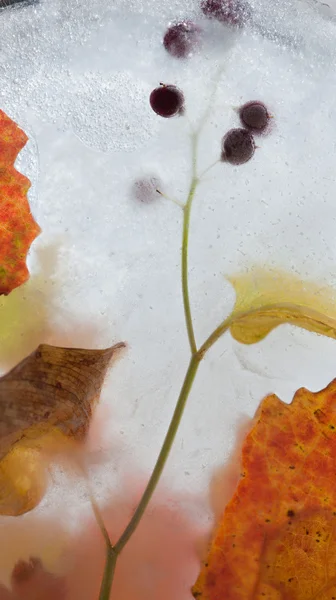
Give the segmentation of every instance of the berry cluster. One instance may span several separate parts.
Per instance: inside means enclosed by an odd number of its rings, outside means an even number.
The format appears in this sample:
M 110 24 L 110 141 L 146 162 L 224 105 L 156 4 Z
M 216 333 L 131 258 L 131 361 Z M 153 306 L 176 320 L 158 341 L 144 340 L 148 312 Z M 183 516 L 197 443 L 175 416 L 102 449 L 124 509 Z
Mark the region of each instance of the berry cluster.
M 234 165 L 239 165 L 244 163 L 251 159 L 255 151 L 256 146 L 253 135 L 264 134 L 269 130 L 269 125 L 271 117 L 265 104 L 259 101 L 250 101 L 241 106 L 238 111 L 242 127 L 232 129 L 226 133 L 222 140 L 222 147 L 221 160 Z M 155 113 L 166 118 L 184 114 L 185 109 L 184 96 L 182 91 L 176 85 L 168 85 L 161 83 L 159 87 L 155 88 L 150 95 L 150 104 Z
M 264 103 L 257 101 L 250 101 L 241 106 L 238 110 L 238 112 L 242 126 L 241 128 L 235 128 L 226 133 L 222 140 L 222 149 L 221 160 L 234 165 L 239 165 L 244 163 L 251 159 L 255 151 L 256 146 L 254 139 L 254 135 L 260 135 L 268 132 L 271 117 Z
M 195 23 L 189 20 L 183 20 L 169 26 L 163 38 L 163 44 L 168 53 L 177 58 L 187 58 L 201 45 L 203 29 L 201 25 Z M 246 0 L 202 0 L 200 7 L 203 13 L 207 18 L 216 20 L 226 25 L 233 27 L 242 27 L 252 19 L 252 12 L 250 6 Z
M 268 131 L 271 117 L 265 104 L 259 101 L 250 101 L 239 108 L 238 112 L 242 127 L 232 129 L 226 133 L 222 140 L 221 160 L 234 165 L 240 165 L 251 159 L 255 151 L 254 135 L 263 134 Z M 166 50 L 173 56 L 179 58 L 185 58 L 191 55 L 192 51 L 200 45 L 202 31 L 202 27 L 189 20 L 184 20 L 170 26 L 164 35 L 163 44 Z M 253 18 L 250 7 L 246 0 L 202 0 L 201 9 L 206 17 L 216 19 L 221 22 L 236 27 L 240 27 Z M 154 112 L 162 117 L 168 118 L 178 115 L 183 115 L 185 111 L 185 104 L 183 92 L 174 85 L 160 83 L 159 87 L 155 88 L 150 95 L 150 104 Z

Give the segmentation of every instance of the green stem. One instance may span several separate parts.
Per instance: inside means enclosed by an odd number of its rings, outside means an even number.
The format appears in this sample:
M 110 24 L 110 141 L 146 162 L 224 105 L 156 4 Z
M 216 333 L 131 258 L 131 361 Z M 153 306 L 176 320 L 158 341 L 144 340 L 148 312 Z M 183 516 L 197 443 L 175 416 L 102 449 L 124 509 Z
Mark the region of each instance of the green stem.
M 106 545 L 106 548 L 112 548 L 111 542 L 107 531 L 102 517 L 99 509 L 91 493 L 90 495 L 91 499 L 91 503 L 96 520 L 97 523 L 100 529 Z
M 227 331 L 231 324 L 232 319 L 228 318 L 211 334 L 200 348 L 191 358 L 189 364 L 170 425 L 167 432 L 152 474 L 140 501 L 134 514 L 124 531 L 115 545 L 112 546 L 108 535 L 99 511 L 95 503 L 92 503 L 95 515 L 99 526 L 106 543 L 106 560 L 103 578 L 99 598 L 99 600 L 109 600 L 117 559 L 119 555 L 133 534 L 139 524 L 156 488 L 167 460 L 183 415 L 184 410 L 196 375 L 201 361 L 206 353 L 223 334 Z
M 206 168 L 199 176 L 199 180 L 201 180 L 204 176 L 206 174 L 215 166 L 220 163 L 220 160 L 218 159 L 215 161 Z
M 156 191 L 159 195 L 168 200 L 172 202 L 178 206 L 183 210 L 185 206 L 184 205 L 183 203 L 178 200 L 174 198 L 169 196 L 157 188 Z
M 116 554 L 120 553 L 134 532 L 140 521 L 144 513 L 156 487 L 161 475 L 176 435 L 192 385 L 196 375 L 200 362 L 200 357 L 196 354 L 191 358 L 178 399 L 173 416 L 164 441 L 153 471 L 149 481 L 138 506 L 131 520 L 115 545 L 114 548 Z
M 214 84 L 212 92 L 205 112 L 199 124 L 198 128 L 196 132 L 198 139 L 210 115 L 213 105 L 215 97 L 217 93 L 218 85 L 222 74 L 226 66 L 222 65 L 218 69 L 216 75 L 214 79 Z
M 188 255 L 190 214 L 193 200 L 198 182 L 196 175 L 197 163 L 196 155 L 197 151 L 197 136 L 193 135 L 192 140 L 192 177 L 188 197 L 184 208 L 182 242 L 182 263 L 181 272 L 183 299 L 186 325 L 191 352 L 191 358 L 174 412 L 164 441 L 153 471 L 139 504 L 131 520 L 114 547 L 116 554 L 120 553 L 132 535 L 139 523 L 159 481 L 177 432 L 184 410 L 200 361 L 197 353 L 197 349 L 193 327 L 190 304 L 188 281 Z
M 99 597 L 99 600 L 110 600 L 110 593 L 114 576 L 118 555 L 113 547 L 109 544 L 106 549 L 106 557 L 103 577 L 102 580 Z
M 119 555 L 133 534 L 139 524 L 157 486 L 168 457 L 179 427 L 190 392 L 201 361 L 206 353 L 228 329 L 232 323 L 232 318 L 230 317 L 214 330 L 199 349 L 192 355 L 170 424 L 153 471 L 145 490 L 133 516 L 122 534 L 116 544 L 112 546 L 102 518 L 99 510 L 93 499 L 91 500 L 97 522 L 100 528 L 106 544 L 106 559 L 103 578 L 100 591 L 99 600 L 109 600 L 117 559 Z
M 201 361 L 206 353 L 218 340 L 229 328 L 234 320 L 231 315 L 216 328 L 205 341 L 199 349 L 198 352 L 199 358 Z
M 99 596 L 99 600 L 109 600 L 110 596 L 110 592 L 114 575 L 117 559 L 117 555 L 113 546 L 112 545 L 107 531 L 99 508 L 94 498 L 90 488 L 89 491 L 92 508 L 97 522 L 105 542 L 106 550 L 106 557 L 103 576 Z
M 215 330 L 198 351 L 196 343 L 192 319 L 189 294 L 188 269 L 188 260 L 190 217 L 192 204 L 199 179 L 197 175 L 197 145 L 200 132 L 208 116 L 207 111 L 199 128 L 192 136 L 192 177 L 188 197 L 183 209 L 182 253 L 181 268 L 182 291 L 185 319 L 191 354 L 190 361 L 171 421 L 153 471 L 140 501 L 130 521 L 114 546 L 112 545 L 99 511 L 99 510 L 93 501 L 93 507 L 98 524 L 106 543 L 106 559 L 103 578 L 100 591 L 99 600 L 109 600 L 117 561 L 119 555 L 137 528 L 157 486 L 177 433 L 192 386 L 201 361 L 205 353 L 226 330 L 230 326 L 229 319 Z M 217 82 L 212 96 L 216 93 Z
M 187 201 L 184 210 L 183 228 L 182 247 L 181 275 L 182 281 L 183 304 L 184 306 L 185 319 L 191 354 L 194 355 L 197 351 L 197 347 L 194 332 L 191 313 L 189 294 L 188 271 L 188 259 L 189 237 L 190 211 L 191 213 L 192 201 L 194 196 L 198 181 L 195 176 L 194 178 L 193 176 Z
M 200 356 L 197 354 L 191 358 L 174 412 L 173 416 L 164 441 L 153 471 L 142 497 L 132 518 L 117 542 L 114 546 L 112 546 L 98 509 L 94 503 L 93 506 L 96 518 L 106 543 L 106 558 L 103 578 L 100 591 L 99 600 L 109 600 L 118 556 L 125 546 L 136 529 L 149 503 L 158 483 L 176 435 L 179 425 L 181 421 L 188 397 L 200 363 Z
M 192 355 L 196 354 L 197 348 L 193 326 L 190 303 L 189 292 L 188 262 L 189 242 L 190 216 L 192 204 L 197 186 L 199 182 L 197 175 L 197 149 L 198 137 L 197 133 L 193 133 L 191 140 L 192 148 L 192 177 L 188 195 L 184 208 L 182 239 L 181 273 L 182 290 L 185 319 L 190 348 Z

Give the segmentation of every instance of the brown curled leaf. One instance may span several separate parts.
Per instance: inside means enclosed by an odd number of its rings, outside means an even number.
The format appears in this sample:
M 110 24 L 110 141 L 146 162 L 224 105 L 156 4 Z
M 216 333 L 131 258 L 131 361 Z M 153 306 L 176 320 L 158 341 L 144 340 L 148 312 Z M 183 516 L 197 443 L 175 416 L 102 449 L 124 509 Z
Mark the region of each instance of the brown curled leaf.
M 92 350 L 64 348 L 42 345 L 7 374 L 0 379 L 0 514 L 13 516 L 22 514 L 34 508 L 42 499 L 47 487 L 47 466 L 58 455 L 76 449 L 85 441 L 93 410 L 98 400 L 107 370 L 111 360 L 125 344 L 120 343 L 106 350 Z
M 13 600 L 65 600 L 67 595 L 65 581 L 61 576 L 56 576 L 45 569 L 40 559 L 31 556 L 27 561 L 23 560 L 19 560 L 14 567 L 11 578 L 11 590 L 5 590 L 4 599 Z M 0 600 L 3 600 L 1 592 L 0 587 Z

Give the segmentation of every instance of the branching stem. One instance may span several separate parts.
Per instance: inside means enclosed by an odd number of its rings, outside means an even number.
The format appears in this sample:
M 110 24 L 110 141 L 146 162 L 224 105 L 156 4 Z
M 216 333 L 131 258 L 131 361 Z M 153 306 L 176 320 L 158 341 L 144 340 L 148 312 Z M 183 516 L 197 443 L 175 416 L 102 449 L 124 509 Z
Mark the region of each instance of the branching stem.
M 192 386 L 200 364 L 205 354 L 229 327 L 231 323 L 230 317 L 218 327 L 207 339 L 199 349 L 197 347 L 193 325 L 192 315 L 189 292 L 188 259 L 190 220 L 191 209 L 196 190 L 200 180 L 197 174 L 197 146 L 199 136 L 209 114 L 209 107 L 197 130 L 192 136 L 192 170 L 191 181 L 187 200 L 183 208 L 182 249 L 181 256 L 181 275 L 183 302 L 186 326 L 190 350 L 190 360 L 170 424 L 158 457 L 147 485 L 140 501 L 130 521 L 116 543 L 112 545 L 99 510 L 92 498 L 92 505 L 98 525 L 104 538 L 106 547 L 106 558 L 104 572 L 100 591 L 99 600 L 109 600 L 118 557 L 137 528 L 157 486 L 177 433 Z M 214 91 L 211 97 L 212 102 L 222 70 L 219 70 L 215 84 Z M 209 170 L 214 165 L 211 165 L 203 174 Z M 157 190 L 161 195 L 165 196 L 161 191 Z M 178 205 L 182 204 L 174 200 Z

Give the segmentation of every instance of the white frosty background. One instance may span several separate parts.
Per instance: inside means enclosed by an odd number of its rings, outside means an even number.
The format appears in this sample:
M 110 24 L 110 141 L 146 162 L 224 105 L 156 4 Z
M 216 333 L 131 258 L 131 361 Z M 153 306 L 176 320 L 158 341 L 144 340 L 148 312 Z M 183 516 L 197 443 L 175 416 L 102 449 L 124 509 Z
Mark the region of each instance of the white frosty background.
M 216 68 L 225 65 L 215 105 L 201 141 L 200 164 L 205 167 L 218 157 L 221 136 L 238 121 L 232 107 L 250 99 L 263 99 L 275 117 L 273 133 L 261 140 L 254 159 L 243 167 L 217 166 L 198 191 L 192 215 L 190 265 L 191 295 L 198 341 L 203 339 L 226 315 L 234 303 L 234 293 L 223 276 L 256 263 L 279 267 L 336 287 L 335 213 L 336 133 L 336 26 L 326 7 L 322 15 L 315 3 L 296 0 L 253 0 L 257 24 L 253 30 L 235 33 L 202 17 L 196 0 L 114 0 L 41 0 L 38 5 L 0 13 L 0 106 L 27 131 L 30 141 L 17 164 L 34 182 L 30 193 L 32 210 L 43 231 L 30 252 L 31 282 L 0 301 L 0 358 L 3 372 L 43 342 L 76 346 L 103 347 L 124 339 L 130 348 L 111 373 L 102 397 L 111 406 L 110 441 L 113 447 L 106 467 L 94 476 L 98 494 L 114 493 L 122 474 L 151 471 L 169 422 L 189 357 L 180 286 L 181 213 L 176 206 L 161 198 L 151 205 L 136 204 L 130 192 L 135 178 L 147 174 L 159 177 L 166 192 L 184 200 L 190 176 L 190 142 L 187 123 L 180 119 L 161 120 L 149 109 L 148 93 L 161 81 L 177 84 L 183 89 L 191 121 L 205 110 Z M 336 376 L 336 342 L 287 326 L 278 329 L 258 346 L 242 347 L 226 335 L 202 363 L 163 481 L 172 489 L 197 495 L 195 518 L 207 521 L 207 487 L 215 469 L 224 463 L 234 445 L 237 421 L 243 415 L 252 415 L 264 394 L 274 392 L 288 402 L 299 386 L 318 390 Z M 203 51 L 187 62 L 176 61 L 165 52 L 160 42 L 169 20 L 188 16 L 202 21 L 207 32 Z M 84 495 L 79 489 L 74 503 L 65 490 L 48 495 L 43 508 L 64 507 L 64 513 L 77 514 Z

